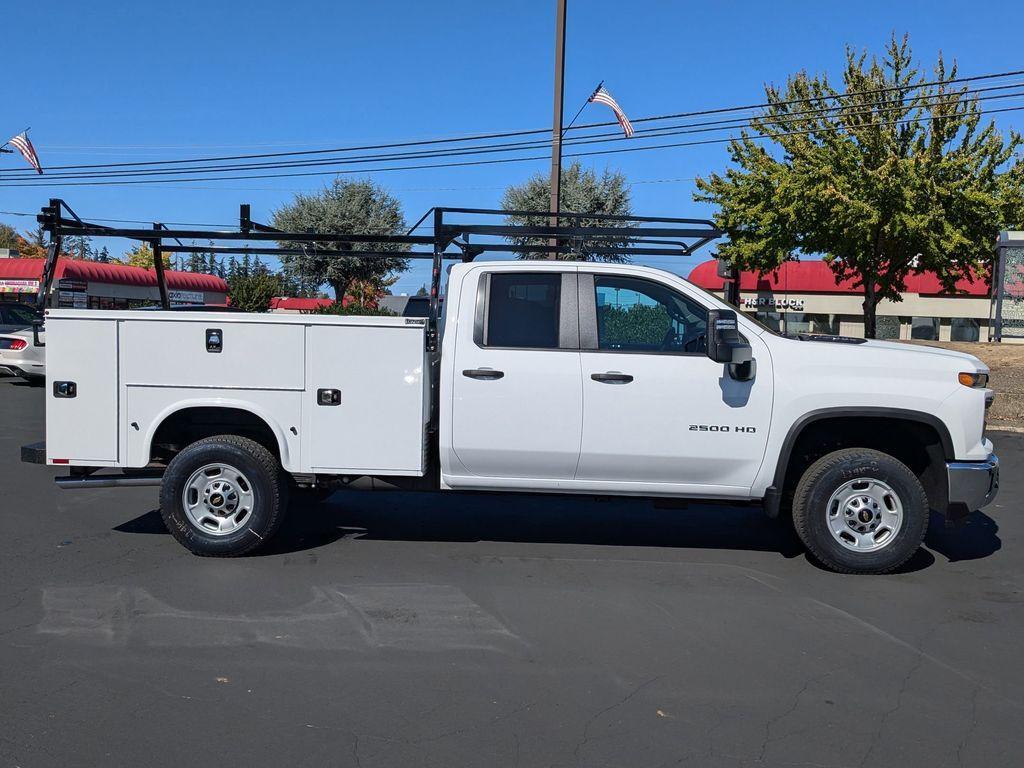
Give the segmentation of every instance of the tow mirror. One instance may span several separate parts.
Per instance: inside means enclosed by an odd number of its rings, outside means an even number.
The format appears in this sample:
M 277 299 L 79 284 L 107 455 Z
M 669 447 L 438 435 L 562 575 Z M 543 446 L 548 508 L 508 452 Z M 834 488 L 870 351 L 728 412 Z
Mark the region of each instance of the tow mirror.
M 749 362 L 752 357 L 752 351 L 750 346 L 740 334 L 738 330 L 736 311 L 716 309 L 709 311 L 708 316 L 707 351 L 708 357 L 714 361 L 720 363 L 737 365 Z

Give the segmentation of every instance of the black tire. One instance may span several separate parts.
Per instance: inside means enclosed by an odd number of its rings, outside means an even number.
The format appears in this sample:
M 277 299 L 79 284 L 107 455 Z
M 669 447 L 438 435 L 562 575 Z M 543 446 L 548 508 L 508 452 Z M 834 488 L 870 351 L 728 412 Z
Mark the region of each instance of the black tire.
M 288 505 L 288 482 L 274 455 L 256 441 L 233 435 L 221 435 L 204 439 L 191 444 L 174 457 L 164 474 L 160 495 L 161 514 L 168 531 L 184 546 L 195 554 L 203 556 L 232 557 L 249 554 L 268 542 L 279 528 Z M 186 511 L 184 493 L 189 480 L 202 468 L 214 464 L 223 465 L 241 474 L 244 492 L 251 495 L 251 504 L 247 504 L 239 528 L 223 534 L 214 534 L 194 522 Z
M 833 452 L 816 461 L 804 474 L 797 485 L 793 499 L 792 516 L 796 532 L 812 555 L 829 569 L 842 573 L 873 574 L 888 573 L 900 567 L 916 553 L 924 538 L 929 520 L 929 503 L 921 482 L 908 467 L 893 457 L 875 450 L 855 448 Z M 855 541 L 858 536 L 844 531 L 841 536 L 834 535 L 829 524 L 830 515 L 846 514 L 846 508 L 828 509 L 831 496 L 850 482 L 857 482 L 860 478 L 876 480 L 888 485 L 902 508 L 902 521 L 895 533 L 885 538 L 884 525 L 877 549 L 869 551 L 854 551 L 838 541 L 844 535 Z M 849 522 L 855 526 L 859 521 L 854 519 Z

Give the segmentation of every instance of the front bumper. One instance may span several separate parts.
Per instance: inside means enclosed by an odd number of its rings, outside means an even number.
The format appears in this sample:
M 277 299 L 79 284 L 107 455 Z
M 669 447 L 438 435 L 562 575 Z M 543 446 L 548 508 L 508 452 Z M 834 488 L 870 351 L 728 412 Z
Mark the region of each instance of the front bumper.
M 984 461 L 964 461 L 946 462 L 950 512 L 957 516 L 968 514 L 991 503 L 997 495 L 999 487 L 999 459 L 993 452 Z

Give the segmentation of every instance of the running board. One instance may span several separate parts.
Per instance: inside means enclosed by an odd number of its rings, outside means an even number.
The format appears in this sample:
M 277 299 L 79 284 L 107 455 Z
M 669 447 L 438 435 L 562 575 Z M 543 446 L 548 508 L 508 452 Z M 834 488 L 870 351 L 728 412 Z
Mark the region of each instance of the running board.
M 162 481 L 162 475 L 94 475 L 90 476 L 72 476 L 58 477 L 53 480 L 59 488 L 66 490 L 120 487 L 146 487 L 159 486 Z

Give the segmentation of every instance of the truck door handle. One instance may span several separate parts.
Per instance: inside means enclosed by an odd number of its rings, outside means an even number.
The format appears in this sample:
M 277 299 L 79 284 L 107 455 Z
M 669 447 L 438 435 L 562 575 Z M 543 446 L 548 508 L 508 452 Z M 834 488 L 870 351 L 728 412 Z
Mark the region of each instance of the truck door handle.
M 613 383 L 623 384 L 632 382 L 634 379 L 633 375 L 618 373 L 620 372 L 608 372 L 604 373 L 595 373 L 591 374 L 592 380 L 603 383 Z
M 471 378 L 483 380 L 495 380 L 503 378 L 505 372 L 488 368 L 482 368 L 478 369 L 467 369 L 462 372 L 464 376 Z

